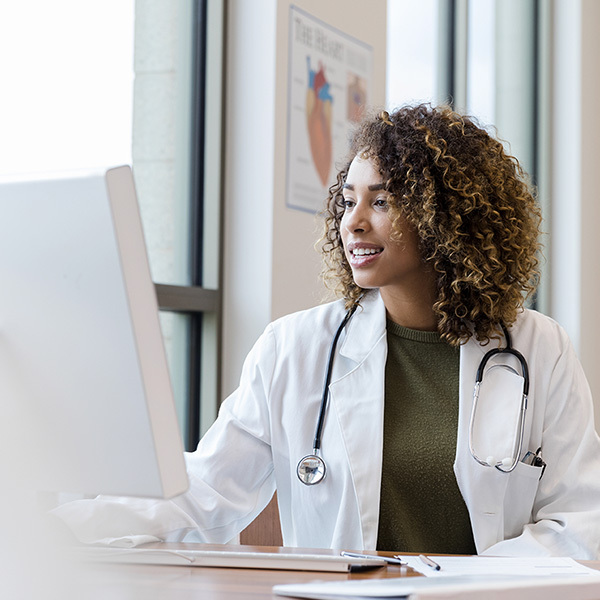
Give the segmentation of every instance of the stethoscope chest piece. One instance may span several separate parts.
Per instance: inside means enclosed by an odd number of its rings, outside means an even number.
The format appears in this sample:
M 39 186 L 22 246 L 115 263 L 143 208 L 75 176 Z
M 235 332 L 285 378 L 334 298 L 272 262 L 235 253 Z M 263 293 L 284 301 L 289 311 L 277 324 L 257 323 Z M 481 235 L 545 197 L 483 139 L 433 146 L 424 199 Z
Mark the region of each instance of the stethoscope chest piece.
M 315 454 L 311 454 L 302 458 L 299 462 L 297 468 L 297 475 L 301 482 L 307 485 L 313 485 L 321 482 L 325 478 L 326 472 L 326 467 L 324 462 L 320 457 Z

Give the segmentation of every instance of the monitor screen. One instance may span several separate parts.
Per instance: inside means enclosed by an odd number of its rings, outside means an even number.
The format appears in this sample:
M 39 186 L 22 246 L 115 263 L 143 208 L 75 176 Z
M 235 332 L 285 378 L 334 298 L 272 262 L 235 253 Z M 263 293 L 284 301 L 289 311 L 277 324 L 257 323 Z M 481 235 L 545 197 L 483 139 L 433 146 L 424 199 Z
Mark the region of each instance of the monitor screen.
M 40 490 L 132 496 L 171 497 L 187 490 L 188 483 L 166 357 L 131 169 L 125 166 L 93 172 L 20 180 L 0 180 L 0 395 L 4 408 L 0 417 L 16 426 L 20 444 L 33 459 L 18 467 Z

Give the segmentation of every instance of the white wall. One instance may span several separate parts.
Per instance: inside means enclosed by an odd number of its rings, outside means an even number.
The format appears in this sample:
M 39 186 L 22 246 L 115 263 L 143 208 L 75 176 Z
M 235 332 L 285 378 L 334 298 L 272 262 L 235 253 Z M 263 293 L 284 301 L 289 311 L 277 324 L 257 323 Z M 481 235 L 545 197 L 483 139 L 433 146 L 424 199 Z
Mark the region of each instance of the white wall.
M 273 157 L 275 82 L 274 76 L 275 60 L 274 50 L 276 11 L 276 0 L 256 0 L 251 3 L 240 0 L 230 0 L 227 13 L 227 35 L 226 130 L 226 157 L 224 233 L 223 380 L 223 395 L 230 393 L 239 377 L 242 361 L 250 346 L 270 318 L 270 300 L 271 280 L 270 263 L 272 239 Z
M 597 32 L 600 21 L 600 2 L 593 0 L 554 0 L 554 24 L 552 112 L 552 184 L 551 245 L 551 313 L 568 331 L 579 355 L 590 384 L 596 405 L 596 426 L 600 431 L 600 316 L 597 305 L 600 294 L 600 270 L 597 265 L 600 254 L 600 237 L 597 230 L 600 223 L 600 196 L 597 178 L 600 150 L 597 142 L 600 132 L 600 117 L 597 107 L 597 101 L 600 94 L 600 70 L 597 65 L 600 54 L 600 37 Z
M 315 216 L 285 207 L 286 178 L 287 85 L 289 0 L 228 0 L 228 67 L 226 113 L 226 147 L 224 291 L 223 388 L 224 395 L 236 388 L 244 357 L 268 322 L 284 314 L 314 305 L 321 301 L 325 291 L 318 277 L 320 260 L 313 246 L 319 235 Z M 294 0 L 293 5 L 374 47 L 374 104 L 384 106 L 385 96 L 386 0 L 371 0 L 368 4 L 361 0 Z
M 600 70 L 598 62 L 600 55 L 600 3 L 594 0 L 586 0 L 582 3 L 581 26 L 581 87 L 582 91 L 581 114 L 581 161 L 580 165 L 581 183 L 581 327 L 580 349 L 581 356 L 596 402 L 596 428 L 600 430 L 600 317 L 598 306 L 600 295 L 600 237 L 597 232 L 600 225 L 600 187 L 598 183 L 598 166 L 600 162 L 600 149 L 598 143 L 600 135 L 600 114 L 598 110 L 598 99 L 600 95 Z

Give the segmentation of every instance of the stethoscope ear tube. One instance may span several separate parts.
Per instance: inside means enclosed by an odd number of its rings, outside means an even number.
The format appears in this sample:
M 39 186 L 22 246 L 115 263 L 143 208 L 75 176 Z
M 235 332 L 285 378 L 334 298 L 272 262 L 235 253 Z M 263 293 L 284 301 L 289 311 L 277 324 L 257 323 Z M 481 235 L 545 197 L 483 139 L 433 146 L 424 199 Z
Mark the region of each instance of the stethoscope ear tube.
M 493 467 L 505 473 L 510 473 L 516 468 L 521 454 L 524 436 L 525 416 L 527 408 L 529 387 L 529 374 L 527 362 L 523 355 L 512 347 L 511 337 L 505 326 L 501 324 L 506 341 L 506 347 L 493 349 L 485 354 L 477 369 L 469 428 L 469 449 L 473 458 L 481 465 Z M 521 398 L 519 417 L 516 428 L 513 452 L 508 463 L 508 457 L 498 462 L 492 457 L 483 458 L 478 456 L 473 447 L 473 435 L 475 416 L 479 399 L 479 392 L 486 365 L 491 358 L 501 354 L 510 354 L 516 357 L 521 366 L 523 379 L 523 392 Z

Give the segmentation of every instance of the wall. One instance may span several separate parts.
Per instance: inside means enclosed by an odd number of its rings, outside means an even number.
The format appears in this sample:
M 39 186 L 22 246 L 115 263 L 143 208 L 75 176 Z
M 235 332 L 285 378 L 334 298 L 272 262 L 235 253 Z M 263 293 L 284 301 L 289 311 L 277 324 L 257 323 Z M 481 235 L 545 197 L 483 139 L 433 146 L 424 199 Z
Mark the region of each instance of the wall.
M 598 303 L 600 296 L 600 271 L 598 264 L 600 253 L 600 238 L 598 234 L 598 227 L 600 223 L 600 201 L 597 175 L 600 158 L 600 149 L 598 145 L 600 130 L 600 114 L 598 110 L 598 99 L 600 95 L 600 73 L 598 62 L 600 55 L 600 37 L 597 32 L 600 21 L 600 4 L 594 0 L 586 0 L 582 2 L 581 27 L 581 91 L 582 95 L 581 108 L 581 161 L 580 165 L 581 189 L 581 333 L 580 349 L 582 361 L 596 401 L 596 427 L 600 432 L 600 315 L 598 309 Z
M 227 16 L 228 21 L 226 127 L 225 223 L 224 287 L 223 391 L 226 395 L 236 387 L 244 357 L 268 322 L 287 313 L 315 305 L 323 299 L 325 290 L 318 278 L 320 262 L 313 246 L 319 235 L 314 215 L 287 208 L 285 204 L 286 180 L 287 83 L 289 0 L 229 0 Z M 293 5 L 374 47 L 374 104 L 384 106 L 385 95 L 386 0 L 374 0 L 367 4 L 360 0 L 296 0 Z
M 595 399 L 596 411 L 596 428 L 600 430 L 600 318 L 597 304 L 600 293 L 600 272 L 597 258 L 600 254 L 600 237 L 597 232 L 600 215 L 597 174 L 600 151 L 597 140 L 600 128 L 597 100 L 600 94 L 600 73 L 598 67 L 600 52 L 600 39 L 597 33 L 600 20 L 600 4 L 594 0 L 555 0 L 554 7 L 552 118 L 552 152 L 551 279 L 551 313 L 567 330 L 580 357 Z

